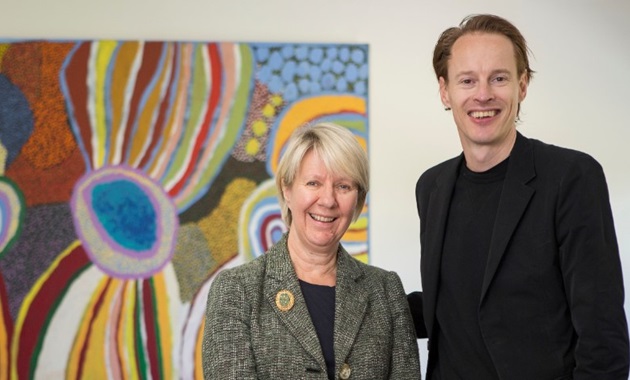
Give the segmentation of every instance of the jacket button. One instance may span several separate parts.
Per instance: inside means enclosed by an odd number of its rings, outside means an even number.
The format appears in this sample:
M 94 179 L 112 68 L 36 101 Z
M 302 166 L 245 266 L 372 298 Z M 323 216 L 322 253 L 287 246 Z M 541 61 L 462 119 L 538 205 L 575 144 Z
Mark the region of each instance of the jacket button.
M 348 363 L 344 363 L 341 367 L 340 371 L 339 372 L 339 378 L 343 380 L 346 380 L 350 378 L 351 372 L 351 368 Z

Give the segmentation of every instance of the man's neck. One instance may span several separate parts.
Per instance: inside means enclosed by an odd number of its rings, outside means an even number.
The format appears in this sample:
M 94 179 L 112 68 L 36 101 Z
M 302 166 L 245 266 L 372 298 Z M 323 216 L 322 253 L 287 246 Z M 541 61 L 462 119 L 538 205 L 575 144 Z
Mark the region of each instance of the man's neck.
M 467 168 L 474 172 L 484 172 L 492 168 L 509 157 L 516 140 L 517 134 L 515 129 L 513 133 L 507 138 L 503 144 L 499 145 L 471 145 L 463 147 Z

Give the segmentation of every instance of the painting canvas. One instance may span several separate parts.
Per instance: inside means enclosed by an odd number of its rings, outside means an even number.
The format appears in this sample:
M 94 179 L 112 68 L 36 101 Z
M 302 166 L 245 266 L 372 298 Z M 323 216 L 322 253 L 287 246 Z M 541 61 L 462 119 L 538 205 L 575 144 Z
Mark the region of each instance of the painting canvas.
M 202 379 L 201 339 L 208 290 L 216 273 L 262 255 L 287 229 L 281 219 L 273 175 L 290 133 L 298 126 L 331 121 L 349 128 L 367 151 L 368 143 L 368 45 L 355 44 L 248 43 L 87 40 L 68 41 L 14 40 L 0 43 L 0 380 L 33 378 L 100 379 Z M 361 261 L 368 262 L 368 205 L 341 241 L 348 251 Z

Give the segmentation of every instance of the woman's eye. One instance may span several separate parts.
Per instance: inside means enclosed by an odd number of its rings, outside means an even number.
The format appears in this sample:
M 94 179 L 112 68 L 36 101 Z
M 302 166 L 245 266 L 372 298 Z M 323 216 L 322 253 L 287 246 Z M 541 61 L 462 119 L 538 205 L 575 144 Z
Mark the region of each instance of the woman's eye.
M 353 186 L 346 184 L 340 184 L 336 186 L 340 192 L 348 192 L 352 190 L 353 188 Z

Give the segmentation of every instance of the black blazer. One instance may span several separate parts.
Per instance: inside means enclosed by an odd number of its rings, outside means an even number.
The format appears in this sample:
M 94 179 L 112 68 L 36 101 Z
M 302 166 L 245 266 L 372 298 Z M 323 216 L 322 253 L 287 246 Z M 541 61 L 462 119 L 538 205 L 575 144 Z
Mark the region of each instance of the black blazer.
M 601 166 L 587 154 L 527 139 L 519 133 L 510 158 L 496 217 L 478 311 L 478 318 L 485 344 L 501 379 L 627 379 L 629 362 L 628 328 L 624 310 L 624 290 L 618 249 L 606 182 Z M 420 221 L 422 293 L 413 293 L 408 296 L 419 338 L 429 335 L 429 359 L 426 378 L 431 378 L 437 351 L 432 343 L 443 240 L 450 200 L 463 154 L 426 171 L 417 182 L 416 195 Z

